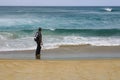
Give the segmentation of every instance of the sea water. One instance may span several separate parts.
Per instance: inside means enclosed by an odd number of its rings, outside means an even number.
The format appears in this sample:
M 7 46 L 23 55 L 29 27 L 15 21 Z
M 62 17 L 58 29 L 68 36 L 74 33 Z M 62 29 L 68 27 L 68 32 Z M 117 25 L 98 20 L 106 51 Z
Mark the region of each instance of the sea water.
M 30 6 L 28 7 L 12 6 L 14 7 L 6 6 L 1 6 L 0 9 L 0 51 L 22 50 L 29 50 L 34 49 L 36 48 L 36 44 L 34 40 L 34 36 L 36 31 L 40 27 L 42 28 L 43 42 L 43 49 L 48 49 L 57 48 L 62 45 L 89 45 L 87 44 L 94 46 L 120 46 L 120 7 L 109 7 L 105 6 L 101 7 L 82 7 L 76 6 L 78 7 L 73 6 L 65 7 L 60 7 L 56 6 L 52 7 L 48 6 L 34 7 Z M 112 8 L 111 12 L 105 10 L 105 8 Z

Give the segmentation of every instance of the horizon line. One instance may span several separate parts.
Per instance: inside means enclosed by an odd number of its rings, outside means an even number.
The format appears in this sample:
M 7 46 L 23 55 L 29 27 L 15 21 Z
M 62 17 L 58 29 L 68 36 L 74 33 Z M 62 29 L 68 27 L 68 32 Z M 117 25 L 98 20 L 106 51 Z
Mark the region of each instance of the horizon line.
M 89 5 L 87 6 L 88 5 L 80 6 L 75 5 L 77 6 L 74 5 L 68 6 L 69 5 L 63 6 L 54 6 L 56 5 L 51 6 L 47 5 L 49 6 L 41 6 L 35 5 L 37 6 L 33 5 L 29 5 L 25 6 L 26 5 L 22 6 L 24 5 L 0 5 L 0 7 L 4 6 L 2 7 L 6 6 L 13 7 L 15 6 L 18 7 L 16 6 L 21 7 L 108 7 L 106 6 L 115 7 L 119 7 L 117 5 L 113 6 L 114 5 L 109 6 L 111 5 L 99 5 L 97 6 L 93 5 Z

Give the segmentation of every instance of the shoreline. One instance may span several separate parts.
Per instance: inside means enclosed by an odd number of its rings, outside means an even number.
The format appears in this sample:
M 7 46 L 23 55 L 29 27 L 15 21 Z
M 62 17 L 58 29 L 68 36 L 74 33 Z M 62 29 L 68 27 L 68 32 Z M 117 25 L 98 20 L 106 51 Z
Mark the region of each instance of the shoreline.
M 120 58 L 120 46 L 98 46 L 82 45 L 68 45 L 70 46 L 63 45 L 65 46 L 61 46 L 58 48 L 52 49 L 42 50 L 41 53 L 41 59 L 44 60 L 69 60 L 84 59 L 105 59 Z M 30 59 L 28 60 L 32 59 L 35 59 L 35 50 L 25 50 L 21 51 L 0 51 L 0 59 Z

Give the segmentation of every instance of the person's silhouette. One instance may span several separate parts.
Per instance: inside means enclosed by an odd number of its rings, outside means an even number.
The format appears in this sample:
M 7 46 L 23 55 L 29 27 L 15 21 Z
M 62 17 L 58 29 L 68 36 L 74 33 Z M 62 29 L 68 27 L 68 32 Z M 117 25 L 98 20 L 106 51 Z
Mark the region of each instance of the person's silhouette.
M 40 59 L 41 57 L 41 53 L 40 55 L 41 51 L 42 40 L 42 36 L 41 32 L 42 30 L 43 29 L 39 28 L 35 35 L 34 41 L 35 40 L 37 44 L 36 52 L 35 56 L 36 54 L 36 59 Z

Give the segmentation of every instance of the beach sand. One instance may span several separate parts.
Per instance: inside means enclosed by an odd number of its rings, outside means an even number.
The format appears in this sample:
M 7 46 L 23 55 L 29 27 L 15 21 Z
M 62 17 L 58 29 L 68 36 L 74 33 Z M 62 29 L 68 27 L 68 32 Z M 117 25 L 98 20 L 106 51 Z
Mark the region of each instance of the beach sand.
M 81 46 L 77 45 L 79 46 L 62 46 L 59 48 L 48 50 L 42 50 L 41 59 L 42 60 L 37 59 L 36 61 L 35 56 L 35 50 L 17 51 L 4 51 L 0 52 L 0 80 L 119 80 L 120 78 L 120 46 L 103 47 L 97 46 L 93 46 L 85 45 Z
M 104 60 L 98 59 L 100 60 L 0 60 L 0 80 L 119 80 L 120 78 L 120 59 L 114 59 Z
M 68 46 L 62 46 L 58 48 L 53 49 L 43 50 L 41 52 L 41 59 L 44 60 L 74 60 L 78 59 L 76 60 L 81 59 L 107 59 L 120 58 L 120 46 L 98 46 L 82 45 L 78 45 L 76 46 L 70 45 Z M 0 59 L 24 59 L 27 60 L 25 59 L 29 60 L 28 59 L 32 60 L 30 59 L 34 60 L 35 58 L 35 50 L 26 50 L 22 51 L 4 51 L 0 52 Z

